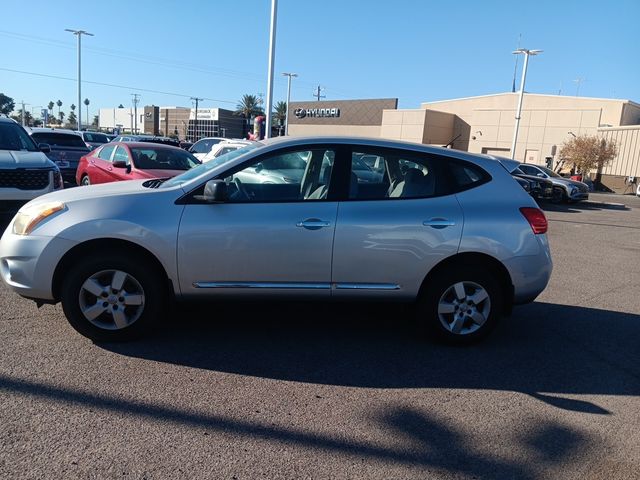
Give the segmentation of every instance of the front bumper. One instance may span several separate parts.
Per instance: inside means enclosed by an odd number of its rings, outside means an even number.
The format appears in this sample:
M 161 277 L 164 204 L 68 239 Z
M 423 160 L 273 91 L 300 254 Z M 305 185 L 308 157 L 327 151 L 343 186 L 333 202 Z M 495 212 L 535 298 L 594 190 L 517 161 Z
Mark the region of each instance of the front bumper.
M 25 297 L 47 301 L 54 300 L 52 289 L 52 281 L 56 266 L 64 254 L 76 244 L 75 242 L 57 237 L 49 237 L 33 235 L 23 236 L 11 233 L 12 224 L 10 224 L 0 240 L 0 275 L 11 290 Z
M 582 192 L 578 191 L 573 194 L 569 194 L 568 197 L 570 201 L 577 201 L 588 200 L 589 196 L 588 192 Z

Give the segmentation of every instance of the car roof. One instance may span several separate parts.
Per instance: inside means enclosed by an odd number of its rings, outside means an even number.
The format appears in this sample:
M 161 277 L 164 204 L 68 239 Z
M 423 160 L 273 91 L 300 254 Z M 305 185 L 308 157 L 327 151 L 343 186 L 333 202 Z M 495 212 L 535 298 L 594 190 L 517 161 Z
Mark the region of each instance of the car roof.
M 171 145 L 159 143 L 149 142 L 110 142 L 103 145 L 121 145 L 126 146 L 130 148 L 147 148 L 145 149 L 154 148 L 158 148 L 163 149 L 185 151 L 182 148 Z

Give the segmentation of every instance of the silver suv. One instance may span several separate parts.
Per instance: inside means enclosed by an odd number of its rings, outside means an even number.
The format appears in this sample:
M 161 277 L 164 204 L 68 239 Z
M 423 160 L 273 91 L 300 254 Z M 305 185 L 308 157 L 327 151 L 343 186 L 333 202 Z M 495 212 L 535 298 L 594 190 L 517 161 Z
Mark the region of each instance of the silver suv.
M 440 338 L 463 344 L 484 337 L 513 305 L 532 301 L 546 286 L 552 270 L 545 215 L 496 158 L 409 143 L 341 137 L 281 138 L 250 144 L 170 179 L 118 182 L 50 194 L 31 202 L 16 215 L 0 241 L 0 275 L 13 291 L 40 303 L 61 301 L 69 322 L 80 333 L 94 340 L 121 340 L 143 335 L 159 321 L 170 299 L 279 298 L 374 300 L 415 303 L 418 322 Z M 300 160 L 286 183 L 264 183 L 254 175 L 258 165 L 274 164 L 295 154 Z M 358 179 L 355 160 L 367 155 L 380 158 L 378 178 Z
M 589 187 L 585 183 L 569 179 L 561 176 L 552 170 L 548 168 L 539 165 L 525 164 L 520 164 L 519 167 L 526 175 L 534 176 L 551 181 L 554 187 L 561 191 L 561 200 L 565 202 L 577 202 L 583 200 L 588 200 L 589 196 Z
M 24 128 L 12 119 L 0 116 L 0 212 L 4 213 L 15 212 L 25 203 L 39 196 L 62 188 L 62 179 L 58 168 L 43 152 L 49 152 L 49 145 L 36 145 Z

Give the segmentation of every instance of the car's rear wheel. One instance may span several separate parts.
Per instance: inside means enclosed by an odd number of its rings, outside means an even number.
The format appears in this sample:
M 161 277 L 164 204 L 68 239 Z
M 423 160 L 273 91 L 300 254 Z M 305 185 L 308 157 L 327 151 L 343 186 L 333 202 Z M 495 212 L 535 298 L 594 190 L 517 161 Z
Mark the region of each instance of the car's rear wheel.
M 91 184 L 90 179 L 88 175 L 84 175 L 81 180 L 81 186 L 87 186 Z
M 491 270 L 473 266 L 460 265 L 449 270 L 443 270 L 424 286 L 418 304 L 418 321 L 427 331 L 439 339 L 452 343 L 463 344 L 472 343 L 486 336 L 496 325 L 503 311 L 504 295 L 500 284 Z
M 95 341 L 118 341 L 134 339 L 144 335 L 159 322 L 165 309 L 167 294 L 162 277 L 154 266 L 127 253 L 108 252 L 97 258 L 83 258 L 74 265 L 65 276 L 61 296 L 63 310 L 70 324 L 81 334 Z

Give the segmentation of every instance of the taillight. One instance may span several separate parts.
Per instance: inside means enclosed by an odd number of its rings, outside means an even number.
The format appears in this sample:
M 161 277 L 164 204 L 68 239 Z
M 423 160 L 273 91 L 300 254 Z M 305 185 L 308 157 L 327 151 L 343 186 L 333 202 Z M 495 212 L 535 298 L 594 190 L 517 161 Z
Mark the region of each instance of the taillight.
M 530 225 L 534 234 L 543 234 L 547 232 L 548 228 L 548 223 L 543 211 L 537 208 L 529 207 L 521 207 L 520 211 L 526 219 Z

